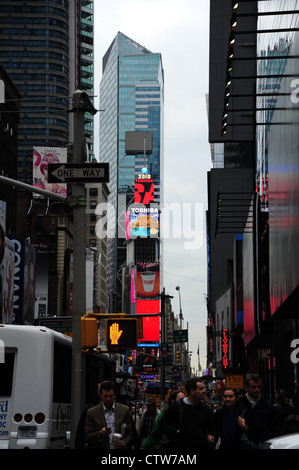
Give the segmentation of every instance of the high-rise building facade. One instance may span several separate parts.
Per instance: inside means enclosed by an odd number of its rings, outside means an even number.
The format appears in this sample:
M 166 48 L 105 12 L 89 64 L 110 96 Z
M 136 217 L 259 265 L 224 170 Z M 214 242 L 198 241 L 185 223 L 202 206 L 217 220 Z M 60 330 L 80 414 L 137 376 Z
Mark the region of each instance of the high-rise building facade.
M 22 96 L 18 143 L 17 175 L 19 180 L 32 185 L 32 150 L 34 146 L 49 147 L 64 147 L 69 145 L 72 131 L 71 118 L 68 112 L 71 106 L 70 98 L 75 90 L 81 88 L 88 92 L 93 92 L 93 1 L 28 1 L 20 3 L 14 0 L 8 1 L 0 0 L 1 11 L 0 26 L 1 30 L 0 49 L 1 63 Z M 88 118 L 89 142 L 92 150 L 92 125 Z
M 19 93 L 20 116 L 18 130 L 18 140 L 16 160 L 16 179 L 30 185 L 34 183 L 34 174 L 36 167 L 36 149 L 46 153 L 53 159 L 58 152 L 64 155 L 64 162 L 72 160 L 74 136 L 73 129 L 72 97 L 74 92 L 79 89 L 88 93 L 92 100 L 93 92 L 93 1 L 79 0 L 8 1 L 0 0 L 1 13 L 0 24 L 1 31 L 0 46 L 0 58 L 2 66 Z M 67 314 L 71 312 L 71 277 L 72 230 L 71 211 L 66 211 L 62 204 L 41 196 L 37 197 L 30 192 L 18 188 L 18 198 L 15 237 L 29 239 L 39 251 L 43 250 L 43 255 L 47 260 L 42 266 L 48 266 L 47 274 L 44 269 L 44 291 L 40 295 L 48 308 L 43 308 L 43 312 L 52 315 Z M 93 117 L 85 112 L 85 132 L 86 142 L 84 160 L 91 161 L 93 154 Z M 39 165 L 40 172 L 38 182 L 42 180 L 45 189 L 47 178 Z M 71 195 L 72 189 L 70 184 L 67 189 Z
M 150 176 L 155 188 L 154 203 L 162 203 L 163 153 L 163 122 L 164 80 L 161 54 L 151 52 L 119 31 L 103 58 L 103 72 L 100 88 L 100 108 L 104 110 L 100 116 L 100 151 L 99 160 L 110 164 L 109 202 L 108 227 L 108 255 L 107 276 L 108 302 L 107 306 L 109 311 L 121 311 L 121 294 L 122 270 L 127 262 L 127 246 L 126 221 L 127 207 L 134 202 L 135 183 L 144 167 Z M 145 151 L 141 148 L 132 150 L 126 148 L 126 140 L 128 132 L 141 132 L 149 133 L 151 137 L 152 147 L 150 151 Z M 145 252 L 154 240 L 144 238 L 141 249 Z M 159 249 L 154 248 L 155 262 L 159 256 Z M 145 261 L 153 261 L 147 258 L 143 255 Z M 139 241 L 136 240 L 135 251 Z
M 208 226 L 209 252 L 209 280 L 212 293 L 213 283 L 223 262 L 232 265 L 231 273 L 226 282 L 227 290 L 233 286 L 232 314 L 228 328 L 231 357 L 225 371 L 221 362 L 221 350 L 218 355 L 220 372 L 258 373 L 261 377 L 265 394 L 274 400 L 276 388 L 284 388 L 291 397 L 298 383 L 298 362 L 296 352 L 299 328 L 297 311 L 299 282 L 298 253 L 295 246 L 298 238 L 298 132 L 298 49 L 299 45 L 298 32 L 299 13 L 298 4 L 295 0 L 277 1 L 251 1 L 211 0 L 211 10 L 210 101 L 209 106 L 210 142 L 222 146 L 224 163 L 222 173 L 227 162 L 252 162 L 252 177 L 253 189 L 247 188 L 250 204 L 243 214 L 247 220 L 239 232 L 234 231 L 229 219 L 234 211 L 226 212 L 219 184 L 214 187 L 209 195 L 210 214 L 215 214 L 209 222 L 217 221 L 219 235 L 220 221 L 229 224 L 234 243 L 230 243 L 229 250 L 221 253 L 221 260 L 214 259 L 217 240 L 211 229 L 212 223 Z M 221 332 L 221 321 L 214 325 L 213 306 L 220 300 L 219 293 L 208 301 L 210 344 Z M 231 201 L 236 205 L 238 195 L 234 194 Z M 216 366 L 215 349 L 211 348 L 212 354 Z

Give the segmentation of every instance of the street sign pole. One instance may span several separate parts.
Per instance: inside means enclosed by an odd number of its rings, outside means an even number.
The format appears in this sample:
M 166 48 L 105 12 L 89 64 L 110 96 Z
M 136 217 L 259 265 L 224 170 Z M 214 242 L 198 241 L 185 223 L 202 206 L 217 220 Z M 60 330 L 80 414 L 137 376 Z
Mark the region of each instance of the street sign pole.
M 86 304 L 86 283 L 85 250 L 86 239 L 85 218 L 85 210 L 86 204 L 85 187 L 84 183 L 76 183 L 73 187 L 73 248 L 73 303 L 72 326 L 72 391 L 71 414 L 71 448 L 74 448 L 75 436 L 76 430 L 84 405 L 84 390 L 83 358 L 81 348 L 81 316 L 85 314 Z M 84 159 L 85 134 L 84 131 L 84 113 L 88 111 L 92 112 L 91 104 L 87 95 L 79 90 L 73 93 L 74 132 L 74 163 L 83 163 Z M 95 114 L 96 110 L 92 113 Z

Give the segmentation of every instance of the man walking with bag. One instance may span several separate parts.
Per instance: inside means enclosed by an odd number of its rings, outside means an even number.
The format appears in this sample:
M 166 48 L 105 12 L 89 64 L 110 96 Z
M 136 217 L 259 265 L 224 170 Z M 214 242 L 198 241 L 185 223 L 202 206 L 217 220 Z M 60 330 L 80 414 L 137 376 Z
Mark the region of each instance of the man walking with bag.
M 167 438 L 166 450 L 184 450 L 184 452 L 193 452 L 213 448 L 214 442 L 215 426 L 213 412 L 203 401 L 205 390 L 203 383 L 197 378 L 192 378 L 187 381 L 185 386 L 187 397 L 177 401 L 167 408 L 160 422 L 161 427 Z

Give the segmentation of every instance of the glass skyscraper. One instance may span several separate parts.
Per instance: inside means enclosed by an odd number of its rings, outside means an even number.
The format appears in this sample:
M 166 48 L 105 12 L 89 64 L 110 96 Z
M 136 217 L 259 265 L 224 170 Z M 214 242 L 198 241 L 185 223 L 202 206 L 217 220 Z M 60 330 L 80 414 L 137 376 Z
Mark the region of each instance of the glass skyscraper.
M 108 214 L 108 226 L 110 221 L 110 228 L 108 228 L 108 250 L 107 283 L 109 300 L 108 305 L 109 311 L 118 310 L 121 300 L 120 291 L 121 270 L 126 260 L 126 245 L 125 214 L 127 205 L 134 201 L 134 186 L 135 180 L 143 167 L 147 168 L 154 182 L 155 188 L 155 202 L 160 203 L 162 199 L 161 182 L 163 178 L 163 126 L 164 80 L 161 54 L 151 52 L 119 31 L 103 58 L 103 73 L 100 88 L 100 108 L 104 110 L 100 115 L 100 152 L 99 157 L 101 162 L 110 162 L 109 201 L 113 213 Z M 140 154 L 134 155 L 127 155 L 125 149 L 126 135 L 127 131 L 150 131 L 152 135 L 153 146 L 151 155 Z

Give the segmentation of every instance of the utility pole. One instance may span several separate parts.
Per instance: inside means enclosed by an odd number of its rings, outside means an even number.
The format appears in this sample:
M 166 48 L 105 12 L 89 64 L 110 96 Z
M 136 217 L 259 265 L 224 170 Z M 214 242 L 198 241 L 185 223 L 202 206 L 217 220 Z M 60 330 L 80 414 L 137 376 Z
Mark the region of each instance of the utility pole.
M 166 338 L 166 334 L 165 330 L 167 322 L 166 303 L 166 298 L 168 299 L 173 298 L 172 296 L 168 295 L 165 294 L 165 288 L 163 288 L 163 290 L 161 294 L 160 293 L 161 303 L 160 321 L 161 323 L 161 345 L 166 343 L 165 342 Z M 165 358 L 163 354 L 162 356 L 161 370 L 160 377 L 160 407 L 163 408 L 165 400 Z
M 86 277 L 85 254 L 86 235 L 85 220 L 86 197 L 85 192 L 85 186 L 84 182 L 73 184 L 73 194 L 70 203 L 73 207 L 73 227 L 74 231 L 73 242 L 73 302 L 72 325 L 72 390 L 71 413 L 71 448 L 74 448 L 75 436 L 77 426 L 81 415 L 85 400 L 85 383 L 84 376 L 83 359 L 81 347 L 81 316 L 85 314 L 86 302 Z M 84 117 L 85 112 L 89 112 L 94 115 L 97 112 L 90 101 L 87 93 L 78 90 L 73 93 L 73 109 L 70 111 L 74 113 L 74 163 L 84 163 L 85 158 L 85 137 L 84 126 L 85 122 Z

